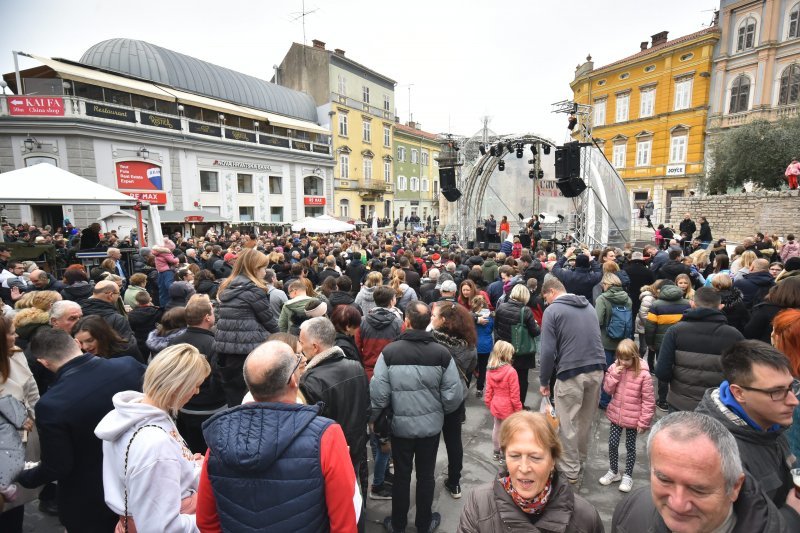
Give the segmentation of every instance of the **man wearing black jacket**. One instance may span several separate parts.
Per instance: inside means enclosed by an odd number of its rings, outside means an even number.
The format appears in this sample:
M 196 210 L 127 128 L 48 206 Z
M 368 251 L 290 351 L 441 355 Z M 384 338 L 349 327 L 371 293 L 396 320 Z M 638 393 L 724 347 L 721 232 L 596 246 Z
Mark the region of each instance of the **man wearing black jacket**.
M 215 322 L 212 305 L 207 295 L 193 295 L 185 307 L 187 327 L 186 331 L 169 342 L 169 346 L 184 343 L 194 346 L 200 353 L 204 355 L 213 371 L 200 386 L 200 390 L 178 413 L 177 428 L 193 453 L 203 453 L 208 449 L 202 431 L 202 424 L 214 414 L 227 408 L 226 398 L 221 387 L 221 379 L 217 362 L 216 346 L 214 334 L 211 330 Z
M 691 269 L 686 265 L 681 262 L 682 252 L 680 249 L 671 249 L 669 252 L 669 259 L 659 270 L 657 274 L 659 279 L 666 279 L 675 282 L 675 278 L 680 274 L 686 274 L 691 276 Z
M 687 240 L 691 241 L 693 235 L 696 231 L 696 226 L 695 222 L 691 218 L 690 213 L 686 213 L 684 219 L 680 222 L 679 227 L 679 233 L 686 233 L 687 237 Z

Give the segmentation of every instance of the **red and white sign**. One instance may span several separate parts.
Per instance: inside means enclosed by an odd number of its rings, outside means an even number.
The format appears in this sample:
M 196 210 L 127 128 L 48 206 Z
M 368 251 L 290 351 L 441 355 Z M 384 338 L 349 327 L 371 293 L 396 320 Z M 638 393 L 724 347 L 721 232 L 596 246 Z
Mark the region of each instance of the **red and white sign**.
M 63 98 L 57 97 L 34 97 L 12 96 L 6 98 L 8 105 L 10 115 L 27 116 L 64 116 L 64 103 Z
M 304 199 L 304 205 L 309 206 L 321 206 L 326 205 L 326 201 L 325 197 L 317 196 L 305 196 Z
M 151 192 L 129 191 L 125 191 L 125 195 L 126 194 L 142 202 L 146 202 L 153 205 L 167 205 L 167 194 L 164 192 Z
M 162 190 L 162 186 L 161 167 L 150 163 L 139 161 L 125 161 L 116 163 L 117 185 L 118 189 L 151 190 Z
M 193 216 L 188 216 L 184 219 L 186 223 L 202 223 L 204 220 L 204 216 L 200 215 L 191 215 Z

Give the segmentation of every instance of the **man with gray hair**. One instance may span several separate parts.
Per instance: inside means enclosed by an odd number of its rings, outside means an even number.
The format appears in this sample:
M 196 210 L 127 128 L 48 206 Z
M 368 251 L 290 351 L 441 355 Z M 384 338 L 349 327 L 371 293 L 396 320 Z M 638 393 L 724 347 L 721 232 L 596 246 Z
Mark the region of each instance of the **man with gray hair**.
M 249 530 L 309 532 L 326 531 L 354 531 L 361 515 L 362 501 L 348 456 L 347 443 L 340 425 L 319 414 L 323 406 L 298 404 L 297 399 L 304 358 L 302 354 L 296 356 L 289 346 L 280 341 L 268 341 L 252 351 L 243 364 L 244 380 L 255 401 L 216 414 L 204 424 L 204 435 L 209 447 L 202 470 L 198 489 L 197 526 L 202 530 L 244 531 Z
M 322 403 L 321 415 L 332 419 L 341 425 L 347 441 L 354 470 L 358 475 L 361 485 L 362 497 L 366 498 L 366 489 L 368 481 L 368 473 L 366 451 L 367 435 L 366 431 L 370 414 L 370 398 L 368 378 L 360 362 L 347 358 L 341 348 L 335 345 L 336 331 L 332 322 L 326 317 L 315 317 L 305 321 L 300 325 L 299 343 L 303 353 L 307 359 L 307 367 L 300 380 L 300 390 L 309 405 Z
M 616 506 L 612 521 L 612 532 L 624 533 L 657 532 L 716 532 L 737 533 L 797 531 L 789 526 L 771 500 L 766 497 L 758 483 L 742 466 L 736 441 L 721 423 L 701 413 L 684 411 L 670 414 L 655 424 L 648 439 L 647 446 L 649 456 L 651 486 L 635 490 Z
M 283 305 L 288 299 L 286 292 L 275 287 L 275 283 L 277 280 L 276 273 L 273 269 L 269 268 L 265 270 L 264 279 L 268 289 L 268 294 L 270 301 L 270 306 L 272 313 L 272 317 L 278 317 L 280 316 Z
M 125 280 L 127 279 L 127 275 L 121 261 L 122 255 L 120 249 L 113 247 L 109 247 L 107 250 L 107 256 L 115 261 L 115 268 L 116 274 Z
M 62 330 L 71 335 L 72 329 L 77 322 L 83 315 L 83 311 L 78 303 L 70 300 L 61 300 L 53 303 L 49 313 L 50 323 L 51 327 Z

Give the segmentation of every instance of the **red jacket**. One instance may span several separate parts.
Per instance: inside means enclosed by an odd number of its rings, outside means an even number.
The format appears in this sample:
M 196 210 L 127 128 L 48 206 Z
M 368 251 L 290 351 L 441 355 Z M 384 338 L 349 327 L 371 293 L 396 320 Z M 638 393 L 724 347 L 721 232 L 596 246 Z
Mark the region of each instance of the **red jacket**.
M 346 441 L 341 428 L 338 424 L 332 424 L 324 431 L 320 444 L 320 460 L 325 483 L 325 501 L 330 521 L 330 533 L 355 533 L 361 509 L 361 500 Z M 215 496 L 207 473 L 208 450 L 199 481 L 196 516 L 196 523 L 201 533 L 223 533 L 217 512 Z
M 519 411 L 523 408 L 520 398 L 520 392 L 518 375 L 515 369 L 509 364 L 505 364 L 497 368 L 487 369 L 486 380 L 486 384 L 484 394 L 484 400 L 492 415 L 499 420 L 503 420 L 512 414 Z
M 648 365 L 644 360 L 640 360 L 641 368 L 638 376 L 634 376 L 632 369 L 624 369 L 620 375 L 616 373 L 617 363 L 612 364 L 606 372 L 603 385 L 604 389 L 612 398 L 606 409 L 606 415 L 609 421 L 623 428 L 638 429 L 649 429 L 654 415 L 655 401 L 651 376 Z

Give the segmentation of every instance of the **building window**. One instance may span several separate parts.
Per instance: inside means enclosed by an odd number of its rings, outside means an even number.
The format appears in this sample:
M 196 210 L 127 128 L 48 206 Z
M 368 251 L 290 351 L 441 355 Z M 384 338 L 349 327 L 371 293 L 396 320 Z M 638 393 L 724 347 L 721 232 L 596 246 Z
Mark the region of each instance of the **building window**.
M 418 191 L 419 189 L 419 178 L 415 177 L 411 177 L 409 181 L 411 191 Z
M 755 44 L 756 19 L 752 17 L 747 17 L 738 28 L 737 37 L 737 52 L 748 50 L 754 48 Z
M 368 121 L 364 121 L 363 124 L 363 142 L 370 143 L 371 143 L 371 123 Z
M 798 28 L 800 20 L 800 4 L 796 4 L 792 9 L 789 15 L 789 25 L 788 38 L 797 38 L 800 34 L 799 28 Z
M 397 156 L 399 161 L 401 162 L 405 162 L 405 147 L 400 146 L 402 147 L 398 147 Z
M 218 179 L 218 173 L 211 171 L 206 171 L 200 170 L 200 188 L 201 192 L 219 192 Z
M 372 174 L 373 164 L 371 159 L 364 159 L 363 164 L 363 169 L 364 179 L 367 180 L 371 180 L 372 178 Z
M 614 168 L 624 168 L 626 164 L 626 143 L 620 143 L 618 144 L 614 144 L 613 149 L 613 154 L 612 159 Z
M 386 111 L 391 111 L 390 96 L 384 93 L 383 98 L 383 109 Z
M 653 72 L 656 68 L 656 66 L 654 65 L 649 65 L 643 68 L 644 72 L 649 73 L 649 72 Z
M 630 94 L 625 94 L 623 95 L 618 95 L 616 98 L 616 123 L 627 121 L 629 116 L 629 102 Z
M 674 134 L 671 138 L 670 157 L 670 163 L 685 163 L 687 154 L 688 134 L 684 132 Z
M 339 135 L 346 137 L 348 134 L 348 124 L 347 115 L 343 114 L 339 114 Z
M 438 162 L 439 154 L 440 156 L 439 152 L 433 152 L 432 157 L 434 164 L 434 166 L 438 167 L 439 166 Z
M 249 222 L 254 220 L 254 207 L 250 206 L 239 206 L 239 220 L 243 222 Z
M 429 182 L 428 178 L 422 178 L 421 183 L 423 192 L 429 192 Z
M 398 179 L 398 189 L 399 191 L 403 191 L 407 190 L 407 180 L 405 176 L 399 176 Z
M 605 125 L 606 121 L 606 105 L 607 99 L 595 101 L 594 108 L 594 126 L 601 126 Z
M 620 74 L 619 78 L 620 80 L 624 80 L 628 78 L 630 74 L 626 72 L 627 73 L 624 73 Z
M 341 199 L 339 203 L 339 216 L 342 217 L 349 217 L 349 200 L 347 199 Z
M 645 166 L 649 166 L 651 161 L 651 157 L 652 139 L 649 138 L 645 140 L 639 140 L 637 143 L 636 166 L 639 167 Z
M 283 222 L 283 207 L 270 207 L 270 222 Z
M 788 105 L 798 103 L 798 97 L 800 94 L 800 65 L 794 64 L 784 70 L 781 76 L 780 82 L 779 105 Z
M 749 107 L 749 103 L 750 81 L 748 76 L 740 75 L 735 79 L 731 88 L 730 97 L 729 114 L 737 113 L 747 111 Z
M 346 95 L 346 77 L 340 74 L 338 76 L 338 91 L 340 95 Z
M 349 179 L 349 155 L 345 154 L 340 154 L 339 158 L 340 178 L 343 179 Z
M 429 165 L 429 154 L 427 150 L 422 150 L 421 153 L 421 163 L 424 167 Z
M 282 194 L 282 177 L 278 176 L 269 176 L 269 194 Z
M 303 192 L 305 196 L 322 196 L 324 193 L 323 179 L 316 176 L 305 176 L 303 182 Z
M 419 161 L 418 152 L 418 150 L 414 149 L 412 149 L 410 153 L 411 155 L 411 163 L 416 165 Z
M 363 102 L 369 104 L 370 100 L 370 94 L 369 87 L 367 86 L 362 86 L 362 98 Z
M 238 193 L 245 193 L 249 194 L 253 192 L 252 183 L 252 175 L 248 174 L 237 174 Z
M 385 125 L 383 128 L 383 143 L 385 147 L 389 147 L 391 143 L 391 127 Z
M 434 196 L 438 196 L 439 192 L 439 182 L 435 180 L 433 182 L 433 192 Z
M 680 61 L 683 62 L 693 59 L 694 55 L 693 53 L 686 53 L 688 54 L 684 54 L 680 57 Z
M 387 183 L 391 183 L 391 163 L 385 160 L 384 165 L 384 181 Z
M 675 95 L 674 110 L 679 110 L 691 108 L 692 87 L 693 83 L 691 78 L 675 81 Z
M 640 118 L 650 117 L 654 115 L 655 92 L 655 88 L 649 88 L 641 91 L 640 98 Z

